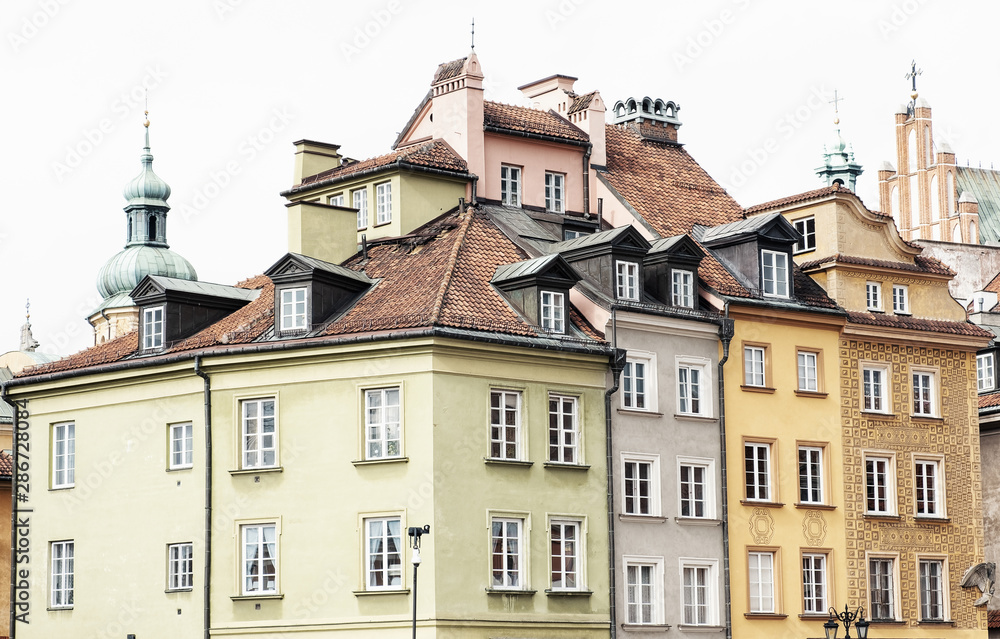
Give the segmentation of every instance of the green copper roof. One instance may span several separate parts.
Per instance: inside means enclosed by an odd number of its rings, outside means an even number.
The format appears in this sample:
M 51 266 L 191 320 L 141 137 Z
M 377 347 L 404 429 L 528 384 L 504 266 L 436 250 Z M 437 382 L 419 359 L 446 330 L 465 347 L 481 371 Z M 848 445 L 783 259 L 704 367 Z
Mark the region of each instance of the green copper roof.
M 140 245 L 126 248 L 114 256 L 100 269 L 97 280 L 97 286 L 100 293 L 106 299 L 119 293 L 129 293 L 147 275 L 158 275 L 187 280 L 197 280 L 197 275 L 192 265 L 183 257 L 169 249 L 152 246 Z
M 978 203 L 979 221 L 978 240 L 979 244 L 995 243 L 1000 242 L 1000 171 L 970 167 L 957 167 L 956 174 L 956 187 L 959 195 L 967 191 L 974 195 Z
M 123 190 L 123 194 L 128 202 L 128 206 L 156 206 L 170 208 L 166 201 L 169 197 L 171 192 L 169 185 L 152 171 L 152 165 L 153 157 L 150 152 L 148 122 L 147 121 L 145 136 L 145 145 L 140 159 L 143 167 L 141 173 L 130 181 Z

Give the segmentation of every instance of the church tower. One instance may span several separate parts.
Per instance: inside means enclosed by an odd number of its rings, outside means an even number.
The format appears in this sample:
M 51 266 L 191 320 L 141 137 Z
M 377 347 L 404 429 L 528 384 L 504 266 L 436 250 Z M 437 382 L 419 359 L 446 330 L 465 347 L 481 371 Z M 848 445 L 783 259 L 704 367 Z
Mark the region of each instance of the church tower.
M 821 178 L 827 186 L 838 184 L 855 192 L 857 178 L 863 171 L 862 166 L 856 162 L 852 146 L 846 143 L 841 135 L 839 126 L 840 122 L 836 103 L 840 101 L 835 92 L 835 116 L 834 123 L 835 127 L 833 139 L 824 148 L 823 165 L 816 169 L 817 176 Z
M 167 243 L 166 227 L 170 186 L 153 172 L 149 138 L 149 119 L 144 122 L 145 132 L 145 145 L 140 158 L 142 171 L 125 186 L 123 193 L 127 203 L 124 209 L 126 216 L 126 244 L 124 249 L 108 260 L 98 273 L 97 288 L 103 298 L 102 304 L 89 315 L 88 320 L 95 329 L 95 345 L 138 329 L 139 313 L 129 294 L 146 275 L 158 275 L 188 280 L 197 280 L 197 275 L 191 264 L 184 258 L 170 249 Z

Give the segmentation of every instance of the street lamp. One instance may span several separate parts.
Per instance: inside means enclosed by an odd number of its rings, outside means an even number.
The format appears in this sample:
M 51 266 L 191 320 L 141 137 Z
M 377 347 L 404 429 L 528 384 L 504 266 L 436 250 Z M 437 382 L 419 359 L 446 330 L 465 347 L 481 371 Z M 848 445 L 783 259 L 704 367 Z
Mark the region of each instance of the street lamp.
M 868 634 L 869 622 L 864 619 L 864 608 L 860 605 L 855 612 L 851 613 L 846 603 L 843 613 L 838 613 L 832 606 L 829 610 L 830 616 L 828 620 L 824 625 L 826 639 L 836 639 L 837 633 L 839 627 L 836 621 L 839 620 L 844 624 L 845 630 L 845 634 L 844 639 L 851 639 L 850 634 L 850 627 L 853 622 L 857 632 L 858 639 L 867 639 Z
M 412 628 L 412 638 L 416 639 L 417 596 L 417 578 L 418 568 L 421 562 L 420 552 L 421 536 L 430 532 L 430 525 L 425 525 L 422 527 L 408 527 L 408 534 L 412 551 L 413 577 L 413 605 Z

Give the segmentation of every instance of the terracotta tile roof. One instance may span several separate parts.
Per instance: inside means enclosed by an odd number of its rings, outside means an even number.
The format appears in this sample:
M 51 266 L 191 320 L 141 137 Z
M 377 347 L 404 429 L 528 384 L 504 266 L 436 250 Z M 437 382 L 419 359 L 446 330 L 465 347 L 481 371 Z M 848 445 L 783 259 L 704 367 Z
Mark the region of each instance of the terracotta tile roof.
M 21 377 L 87 367 L 118 361 L 134 353 L 138 348 L 138 332 L 136 331 L 124 335 L 58 360 L 37 366 L 25 368 L 14 377 Z
M 468 57 L 463 57 L 459 59 L 439 64 L 434 76 L 432 83 L 433 84 L 456 77 L 461 74 Z
M 857 197 L 854 191 L 839 185 L 833 185 L 820 188 L 762 203 L 746 208 L 746 214 L 749 215 L 776 208 L 820 198 L 833 194 L 840 194 L 851 195 Z M 877 211 L 869 211 L 882 218 L 889 217 Z
M 3 451 L 0 451 L 0 479 L 10 480 L 12 478 L 13 464 L 12 457 Z
M 989 393 L 980 395 L 978 396 L 978 405 L 980 409 L 1000 406 L 1000 390 Z M 1000 611 L 995 611 L 999 613 Z
M 853 323 L 893 328 L 923 331 L 979 337 L 992 338 L 993 334 L 985 329 L 969 322 L 938 320 L 901 316 L 848 311 L 848 320 Z
M 444 140 L 437 139 L 430 141 L 397 149 L 387 154 L 352 163 L 342 165 L 302 179 L 301 186 L 312 185 L 344 178 L 365 171 L 386 167 L 395 164 L 423 166 L 459 172 L 467 172 L 468 168 L 467 164 Z
M 983 291 L 989 292 L 1000 293 L 1000 272 L 983 288 Z
M 485 101 L 484 106 L 484 125 L 511 131 L 532 133 L 581 142 L 589 142 L 589 136 L 580 129 L 551 110 L 547 111 L 525 107 L 502 104 L 497 102 Z
M 570 94 L 572 101 L 566 113 L 570 114 L 585 110 L 589 107 L 598 91 L 593 91 L 582 95 Z
M 915 257 L 915 263 L 911 264 L 903 262 L 880 260 L 864 257 L 839 254 L 835 254 L 830 256 L 806 262 L 800 265 L 803 270 L 807 271 L 827 263 L 834 262 L 840 264 L 850 264 L 903 271 L 918 272 L 952 276 L 956 274 L 949 267 L 933 257 L 919 255 Z
M 1000 628 L 1000 610 L 988 610 L 988 627 L 992 629 L 993 628 Z

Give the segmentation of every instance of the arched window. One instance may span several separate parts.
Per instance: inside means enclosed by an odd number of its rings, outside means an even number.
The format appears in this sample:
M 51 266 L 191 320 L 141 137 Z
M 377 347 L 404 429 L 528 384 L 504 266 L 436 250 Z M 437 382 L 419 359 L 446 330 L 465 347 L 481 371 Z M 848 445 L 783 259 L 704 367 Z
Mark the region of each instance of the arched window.
M 921 224 L 922 220 L 920 205 L 918 180 L 916 175 L 913 175 L 908 178 L 910 189 L 909 199 L 910 211 L 910 217 L 909 228 L 916 228 Z
M 911 129 L 909 134 L 908 143 L 908 173 L 914 173 L 917 169 L 917 159 L 916 136 L 915 130 Z
M 956 214 L 955 199 L 955 189 L 953 172 L 948 171 L 946 175 L 946 187 L 948 203 L 947 204 L 948 211 L 947 212 L 949 216 Z
M 937 175 L 932 175 L 930 185 L 931 215 L 932 221 L 941 218 L 940 204 L 939 199 L 939 193 Z
M 977 234 L 976 222 L 971 220 L 970 219 L 969 226 L 969 243 L 978 244 L 979 242 Z
M 129 216 L 127 226 L 127 242 L 131 242 L 133 240 L 132 229 L 133 222 L 131 216 Z
M 960 224 L 955 223 L 953 227 L 952 237 L 952 241 L 956 243 L 961 243 L 962 241 Z
M 926 158 L 926 166 L 931 166 L 934 162 L 933 148 L 931 142 L 930 127 L 929 125 L 924 128 L 924 142 Z
M 900 217 L 900 198 L 898 186 L 893 185 L 891 189 L 890 201 L 891 203 L 891 214 L 898 230 L 902 230 L 902 225 Z
M 156 241 L 157 231 L 156 216 L 149 216 L 148 227 L 148 241 Z

